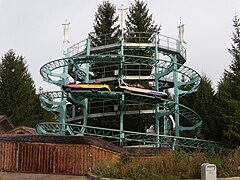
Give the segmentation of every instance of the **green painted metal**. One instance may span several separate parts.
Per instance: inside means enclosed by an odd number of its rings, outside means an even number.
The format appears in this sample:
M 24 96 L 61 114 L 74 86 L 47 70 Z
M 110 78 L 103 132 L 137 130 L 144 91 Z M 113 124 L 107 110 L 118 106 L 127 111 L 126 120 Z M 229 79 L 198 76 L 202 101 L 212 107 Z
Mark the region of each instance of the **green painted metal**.
M 83 120 L 83 129 L 86 125 L 87 127 L 88 107 L 88 99 L 86 96 L 83 101 L 84 105 L 83 104 L 84 109 L 83 114 L 84 119 Z M 90 56 L 90 50 L 91 46 L 90 33 L 87 39 L 86 56 Z M 85 70 L 86 74 L 85 79 L 84 79 L 87 84 L 89 81 L 89 62 L 88 62 L 86 63 L 85 64 Z
M 155 120 L 155 128 L 156 134 L 159 136 L 156 136 L 156 143 L 157 141 L 156 147 L 159 147 L 160 145 L 159 141 L 160 141 L 159 137 L 160 131 L 160 113 L 159 104 L 156 104 L 155 107 L 155 111 L 156 115 Z M 158 33 L 155 32 L 154 35 L 154 41 L 155 45 L 154 52 L 154 60 L 155 68 L 154 66 L 155 71 L 155 75 L 157 75 L 158 75 L 158 68 L 157 63 L 159 58 L 158 53 Z M 159 89 L 159 82 L 157 78 L 156 80 L 156 76 L 155 76 L 154 81 L 155 86 L 155 90 L 158 91 Z
M 157 145 L 158 143 L 161 147 L 172 146 L 174 143 L 174 148 L 184 148 L 195 149 L 212 150 L 216 150 L 217 148 L 217 143 L 212 141 L 209 141 L 198 139 L 182 137 L 162 135 L 153 134 L 149 133 L 143 133 L 128 131 L 123 131 L 114 129 L 94 127 L 95 126 L 86 126 L 74 124 L 65 124 L 66 129 L 66 133 L 78 136 L 84 134 L 84 135 L 88 135 L 106 138 L 114 140 L 120 140 L 121 138 L 121 133 L 125 133 L 124 144 L 126 145 L 130 142 L 137 142 L 139 146 L 144 145 L 148 145 L 153 147 Z M 60 129 L 63 124 L 59 123 L 45 122 L 47 123 L 39 123 L 37 126 L 37 132 L 40 134 L 58 134 Z M 155 137 L 157 136 L 159 137 L 160 143 L 156 141 L 153 140 L 158 138 Z
M 199 115 L 190 109 L 179 104 L 179 98 L 185 94 L 189 94 L 196 91 L 201 80 L 200 75 L 192 69 L 183 65 L 186 61 L 186 49 L 175 39 L 155 33 L 150 35 L 149 33 L 133 33 L 125 37 L 123 33 L 119 41 L 110 43 L 108 38 L 102 46 L 96 46 L 91 39 L 92 35 L 89 34 L 88 38 L 76 44 L 69 48 L 65 57 L 61 59 L 54 60 L 42 66 L 40 70 L 43 80 L 61 87 L 71 81 L 78 83 L 83 81 L 88 82 L 94 81 L 89 76 L 92 63 L 100 62 L 107 65 L 103 67 L 104 75 L 100 80 L 107 84 L 109 79 L 115 82 L 123 82 L 126 77 L 134 79 L 142 78 L 146 81 L 150 80 L 155 82 L 155 91 L 160 88 L 164 89 L 174 87 L 174 101 L 160 99 L 153 96 L 142 95 L 134 93 L 97 91 L 99 92 L 87 90 L 81 92 L 72 90 L 68 93 L 62 92 L 50 92 L 41 94 L 40 99 L 42 107 L 58 115 L 58 122 L 46 123 L 39 123 L 36 130 L 41 134 L 91 135 L 118 140 L 120 146 L 126 146 L 130 142 L 134 142 L 143 145 L 152 145 L 159 147 L 168 145 L 175 149 L 180 147 L 205 149 L 210 147 L 207 141 L 191 138 L 180 137 L 182 131 L 188 131 L 195 132 L 196 136 L 199 134 L 202 121 Z M 150 104 L 156 109 L 152 112 L 155 119 L 155 133 L 153 134 L 138 132 L 124 131 L 124 109 L 127 102 Z M 119 130 L 88 126 L 87 117 L 93 117 L 93 114 L 88 114 L 89 99 L 104 100 L 118 100 L 120 105 L 119 114 Z M 81 105 L 84 109 L 82 118 L 74 117 L 75 120 L 79 120 L 78 124 L 72 124 L 66 123 L 66 102 L 68 101 L 74 105 Z M 125 65 L 142 65 L 156 68 L 154 74 L 144 77 L 140 74 L 133 76 L 128 76 L 129 69 L 125 69 Z M 153 52 L 154 58 L 148 57 L 124 54 L 125 51 L 132 51 Z M 175 116 L 176 127 L 174 136 L 169 136 L 170 130 L 172 126 L 169 116 L 171 114 Z M 189 124 L 186 127 L 180 126 L 181 117 L 185 118 Z M 159 53 L 170 57 L 170 61 L 158 58 Z M 160 129 L 160 119 L 163 120 L 163 130 Z M 111 73 L 107 71 L 107 67 L 113 69 Z M 101 114 L 107 117 L 111 112 Z M 185 76 L 184 82 L 178 78 Z M 147 43 L 142 42 L 148 36 Z M 211 142 L 211 148 L 216 144 Z M 73 109 L 72 116 L 76 114 Z M 141 71 L 141 69 L 137 69 L 136 72 Z M 174 78 L 168 80 L 169 76 Z M 115 71 L 120 73 L 115 75 Z M 110 37 L 105 35 L 104 37 Z
M 125 98 L 124 94 L 122 94 L 120 100 L 120 146 L 124 146 L 124 136 L 125 138 L 124 131 L 124 104 Z M 124 53 L 124 34 L 122 29 L 121 36 L 121 49 L 120 53 L 122 57 L 121 59 L 120 66 L 120 83 L 123 83 L 124 69 L 125 60 Z
M 174 93 L 175 109 L 178 110 L 179 108 L 179 97 L 178 82 L 178 75 L 177 70 L 178 68 L 177 63 L 177 59 L 176 55 L 174 55 L 172 56 L 173 66 L 173 72 L 174 88 Z M 179 119 L 179 113 L 175 112 L 175 121 L 176 125 L 175 132 L 175 136 L 179 137 L 180 133 L 179 130 L 180 132 L 179 126 L 180 128 Z
M 123 114 L 124 109 L 124 105 L 125 97 L 123 93 L 120 100 L 120 146 L 124 146 L 124 136 L 125 138 L 124 133 L 124 121 L 123 123 L 124 119 Z

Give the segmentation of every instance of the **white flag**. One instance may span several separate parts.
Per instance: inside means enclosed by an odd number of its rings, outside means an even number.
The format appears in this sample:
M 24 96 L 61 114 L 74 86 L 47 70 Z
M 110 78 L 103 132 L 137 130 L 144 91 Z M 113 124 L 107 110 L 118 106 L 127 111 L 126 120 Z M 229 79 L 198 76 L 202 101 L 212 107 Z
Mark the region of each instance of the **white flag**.
M 186 43 L 184 39 L 184 23 L 183 25 L 180 21 L 180 25 L 178 26 L 179 30 L 179 40 L 181 44 L 185 43 L 186 45 Z
M 68 39 L 68 34 L 70 22 L 69 24 L 66 19 L 64 24 L 62 24 L 63 26 L 63 44 L 68 43 L 70 43 Z

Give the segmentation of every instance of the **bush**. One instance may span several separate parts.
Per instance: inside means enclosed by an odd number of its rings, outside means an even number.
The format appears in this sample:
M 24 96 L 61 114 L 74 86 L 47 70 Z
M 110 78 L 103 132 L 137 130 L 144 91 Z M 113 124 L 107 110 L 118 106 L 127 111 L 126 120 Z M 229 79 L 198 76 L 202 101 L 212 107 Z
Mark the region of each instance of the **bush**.
M 189 153 L 182 151 L 172 151 L 160 156 L 150 157 L 132 157 L 127 154 L 123 154 L 120 158 L 118 162 L 111 164 L 103 163 L 93 170 L 93 173 L 99 176 L 104 177 L 113 178 L 136 179 L 161 179 L 165 180 L 184 179 L 200 179 L 201 173 L 201 164 L 208 162 L 216 165 L 217 169 L 218 177 L 240 176 L 240 148 L 227 153 L 211 154 L 212 153 L 193 152 Z

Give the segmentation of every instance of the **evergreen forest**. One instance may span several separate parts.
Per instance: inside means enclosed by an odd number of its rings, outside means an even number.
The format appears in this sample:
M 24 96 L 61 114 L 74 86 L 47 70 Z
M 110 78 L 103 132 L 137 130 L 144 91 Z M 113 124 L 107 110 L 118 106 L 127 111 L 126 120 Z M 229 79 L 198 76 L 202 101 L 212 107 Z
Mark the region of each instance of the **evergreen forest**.
M 228 50 L 232 57 L 232 61 L 228 69 L 225 70 L 218 84 L 217 89 L 213 88 L 211 80 L 204 73 L 197 92 L 185 96 L 181 98 L 180 102 L 197 112 L 203 118 L 203 127 L 201 133 L 203 139 L 216 141 L 232 147 L 236 147 L 240 145 L 240 58 L 240 20 L 239 16 L 233 17 L 232 44 Z M 15 126 L 21 126 L 19 125 L 34 127 L 37 123 L 45 121 L 54 121 L 52 114 L 42 109 L 38 97 L 33 80 L 28 70 L 27 61 L 22 55 L 15 55 L 14 50 L 10 50 L 2 56 L 0 66 L 0 114 L 7 115 Z M 161 26 L 156 24 L 147 6 L 147 4 L 140 0 L 135 0 L 128 9 L 127 16 L 125 21 L 126 27 L 122 29 L 117 22 L 118 20 L 117 9 L 114 4 L 108 1 L 104 1 L 99 5 L 95 15 L 93 26 L 97 38 L 94 41 L 96 46 L 104 43 L 101 35 L 106 35 L 110 37 L 108 43 L 110 43 L 118 38 L 123 29 L 128 36 L 125 38 L 131 38 L 131 32 L 146 32 L 151 33 L 161 30 Z M 144 124 L 143 119 L 140 119 L 138 125 Z M 132 126 L 131 122 L 125 126 Z M 152 54 L 146 54 L 148 57 Z M 107 124 L 109 122 L 103 121 Z M 141 52 L 136 52 L 136 54 Z

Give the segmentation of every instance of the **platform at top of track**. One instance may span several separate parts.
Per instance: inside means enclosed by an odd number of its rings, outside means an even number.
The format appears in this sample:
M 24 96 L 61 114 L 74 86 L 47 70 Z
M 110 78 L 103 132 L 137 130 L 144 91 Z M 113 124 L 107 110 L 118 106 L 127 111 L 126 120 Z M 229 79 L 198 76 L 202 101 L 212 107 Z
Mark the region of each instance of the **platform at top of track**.
M 171 54 L 176 54 L 178 59 L 179 63 L 183 64 L 186 60 L 186 54 L 185 50 L 181 52 L 175 48 L 165 46 L 161 45 L 158 46 L 158 51 L 160 51 Z M 120 49 L 121 45 L 121 43 L 114 43 L 112 44 L 103 45 L 101 46 L 91 47 L 90 52 L 91 54 L 98 53 L 102 52 L 107 51 L 113 50 Z M 129 49 L 144 49 L 153 48 L 155 47 L 154 43 L 124 43 L 123 46 L 124 48 Z M 76 57 L 80 55 L 86 54 L 86 50 L 85 50 L 83 51 L 82 51 L 73 55 L 73 56 L 77 56 Z

